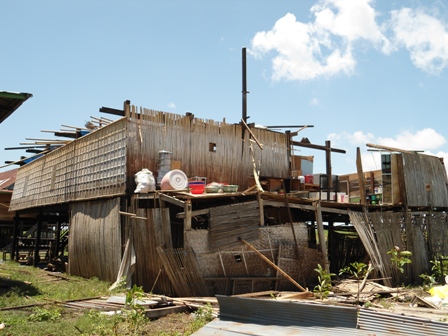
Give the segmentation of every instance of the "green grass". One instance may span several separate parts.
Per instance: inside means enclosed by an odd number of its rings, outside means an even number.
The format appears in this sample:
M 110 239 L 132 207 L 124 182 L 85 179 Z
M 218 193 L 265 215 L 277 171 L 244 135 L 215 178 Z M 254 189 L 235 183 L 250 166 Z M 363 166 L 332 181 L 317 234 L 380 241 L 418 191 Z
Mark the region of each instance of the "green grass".
M 84 311 L 67 308 L 60 303 L 64 301 L 114 295 L 118 294 L 119 290 L 112 293 L 108 291 L 111 284 L 94 278 L 90 279 L 61 274 L 65 279 L 58 279 L 47 275 L 45 271 L 29 266 L 22 266 L 15 262 L 2 262 L 0 266 L 0 324 L 4 324 L 4 328 L 0 330 L 0 336 L 7 335 L 24 335 L 31 336 L 50 335 L 54 336 L 87 335 L 151 335 L 180 336 L 190 335 L 211 320 L 206 311 L 201 311 L 196 318 L 190 320 L 185 327 L 183 333 L 166 331 L 154 333 L 151 332 L 151 321 L 143 316 L 120 314 L 112 316 L 106 316 L 98 311 L 85 309 Z M 128 291 L 121 289 L 122 294 Z

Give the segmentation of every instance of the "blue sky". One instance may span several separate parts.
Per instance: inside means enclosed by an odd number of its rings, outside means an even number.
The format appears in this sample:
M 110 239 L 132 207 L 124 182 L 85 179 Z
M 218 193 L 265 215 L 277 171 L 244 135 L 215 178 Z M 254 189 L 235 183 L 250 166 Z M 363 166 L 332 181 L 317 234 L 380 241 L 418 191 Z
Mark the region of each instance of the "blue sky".
M 63 125 L 83 126 L 92 116 L 114 118 L 98 111 L 101 106 L 120 108 L 128 98 L 136 106 L 181 114 L 192 111 L 198 118 L 239 122 L 242 115 L 242 87 L 241 49 L 247 47 L 248 121 L 261 125 L 315 125 L 300 132 L 296 140 L 306 137 L 314 144 L 323 145 L 329 139 L 333 147 L 346 150 L 347 154 L 333 153 L 332 158 L 333 174 L 356 173 L 356 147 L 362 148 L 364 170 L 380 169 L 378 153 L 367 151 L 366 143 L 371 143 L 403 149 L 419 150 L 448 159 L 446 108 L 448 104 L 448 1 L 289 0 L 163 1 L 118 1 L 2 0 L 2 18 L 0 22 L 0 91 L 30 92 L 34 95 L 1 125 L 0 164 L 29 154 L 22 151 L 4 151 L 5 147 L 17 147 L 28 138 L 51 138 L 52 134 L 40 130 L 60 130 Z M 314 173 L 325 172 L 325 152 L 301 148 L 295 155 L 314 155 Z

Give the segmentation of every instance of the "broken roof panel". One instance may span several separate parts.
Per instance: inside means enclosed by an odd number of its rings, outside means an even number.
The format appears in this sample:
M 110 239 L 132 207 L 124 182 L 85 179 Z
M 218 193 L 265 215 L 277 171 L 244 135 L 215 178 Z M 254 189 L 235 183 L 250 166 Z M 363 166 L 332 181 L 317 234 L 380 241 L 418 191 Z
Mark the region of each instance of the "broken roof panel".
M 26 93 L 20 93 L 4 91 L 0 91 L 0 124 L 25 102 L 28 98 L 32 97 L 32 94 Z
M 16 180 L 17 170 L 19 169 L 14 169 L 9 171 L 1 172 L 0 175 L 0 191 L 10 190 L 12 191 Z

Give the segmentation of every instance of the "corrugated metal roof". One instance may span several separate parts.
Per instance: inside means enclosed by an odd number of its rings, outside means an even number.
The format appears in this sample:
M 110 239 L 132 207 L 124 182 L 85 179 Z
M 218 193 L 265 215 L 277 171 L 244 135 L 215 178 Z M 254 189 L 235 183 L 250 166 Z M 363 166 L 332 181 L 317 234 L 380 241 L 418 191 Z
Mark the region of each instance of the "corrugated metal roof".
M 359 315 L 358 324 L 361 329 L 379 333 L 384 333 L 390 335 L 404 335 L 433 336 L 448 335 L 448 323 L 437 322 L 426 319 L 408 316 L 379 312 L 366 309 L 361 309 Z
M 311 336 L 384 336 L 388 336 L 387 334 L 379 333 L 373 333 L 369 331 L 362 330 L 351 328 L 333 327 L 335 328 L 295 326 L 284 326 L 249 323 L 245 323 L 218 319 L 217 318 L 193 334 L 191 336 L 208 336 L 212 335 L 227 336 L 246 335 L 268 336 L 277 335 L 286 336 L 290 335 Z
M 7 171 L 0 173 L 0 191 L 7 190 L 12 190 L 15 182 L 16 180 L 17 170 L 19 169 L 15 169 Z
M 383 313 L 371 310 L 354 307 L 334 306 L 317 303 L 306 303 L 294 301 L 284 301 L 268 299 L 255 299 L 236 297 L 217 296 L 220 307 L 220 318 L 214 320 L 195 333 L 194 336 L 220 335 L 224 336 L 245 335 L 297 335 L 324 336 L 329 335 L 372 336 L 389 336 L 420 335 L 418 336 L 448 335 L 448 323 L 436 322 L 419 318 Z
M 251 323 L 277 325 L 289 326 L 294 325 L 307 326 L 356 328 L 357 322 L 357 315 L 358 309 L 354 307 L 346 307 L 309 303 L 305 303 L 294 301 L 284 301 L 269 299 L 259 299 L 235 297 L 231 297 L 216 295 L 220 308 L 220 318 L 229 320 L 251 322 Z

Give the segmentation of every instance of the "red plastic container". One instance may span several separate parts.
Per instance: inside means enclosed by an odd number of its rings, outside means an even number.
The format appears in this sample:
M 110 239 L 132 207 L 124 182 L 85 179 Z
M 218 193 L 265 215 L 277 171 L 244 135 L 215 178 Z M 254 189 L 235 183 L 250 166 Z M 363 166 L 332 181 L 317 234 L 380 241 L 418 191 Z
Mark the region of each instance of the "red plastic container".
M 203 194 L 205 189 L 205 182 L 203 181 L 192 181 L 188 182 L 189 187 L 192 194 Z
M 305 183 L 313 184 L 313 175 L 305 175 Z

